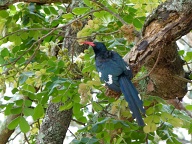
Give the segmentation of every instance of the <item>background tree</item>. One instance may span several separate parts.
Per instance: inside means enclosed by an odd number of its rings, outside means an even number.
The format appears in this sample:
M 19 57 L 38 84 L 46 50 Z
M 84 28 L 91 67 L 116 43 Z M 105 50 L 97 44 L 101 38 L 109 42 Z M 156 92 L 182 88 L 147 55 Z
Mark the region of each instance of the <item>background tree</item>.
M 150 143 L 148 142 L 157 143 L 161 140 L 166 140 L 167 143 L 181 143 L 181 139 L 172 131 L 176 127 L 188 129 L 188 133 L 192 133 L 192 127 L 190 114 L 185 108 L 191 111 L 192 105 L 183 106 L 180 101 L 187 93 L 187 83 L 191 83 L 191 64 L 192 52 L 185 50 L 180 50 L 176 44 L 176 40 L 189 33 L 192 28 L 192 4 L 191 0 L 180 1 L 176 0 L 162 1 L 152 0 L 148 2 L 144 1 L 130 0 L 109 1 L 105 0 L 97 1 L 93 0 L 75 1 L 35 1 L 31 0 L 30 3 L 14 3 L 18 1 L 0 1 L 0 24 L 0 30 L 1 34 L 0 41 L 1 45 L 0 54 L 0 70 L 1 74 L 0 78 L 1 84 L 0 88 L 2 95 L 0 102 L 1 112 L 8 117 L 2 124 L 0 131 L 0 143 L 5 143 L 15 138 L 12 134 L 15 129 L 16 137 L 21 131 L 24 135 L 23 143 L 63 143 L 70 123 L 73 121 L 82 126 L 74 136 L 72 143 Z M 131 116 L 126 103 L 123 98 L 115 99 L 111 97 L 106 97 L 110 91 L 105 92 L 106 88 L 101 85 L 98 75 L 95 69 L 93 52 L 91 48 L 79 45 L 80 42 L 87 39 L 102 41 L 106 44 L 109 49 L 114 49 L 123 56 L 125 55 L 124 59 L 131 65 L 135 76 L 134 81 L 143 99 L 146 110 L 146 115 L 144 119 L 146 126 L 142 128 L 138 126 Z M 174 106 L 166 104 L 171 102 Z

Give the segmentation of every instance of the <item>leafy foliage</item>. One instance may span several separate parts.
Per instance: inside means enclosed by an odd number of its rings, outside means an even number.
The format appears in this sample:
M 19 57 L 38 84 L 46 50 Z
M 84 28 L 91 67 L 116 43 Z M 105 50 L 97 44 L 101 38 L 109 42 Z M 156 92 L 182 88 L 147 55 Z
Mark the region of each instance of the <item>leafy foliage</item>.
M 120 15 L 118 17 L 108 11 L 101 9 L 98 4 L 88 0 L 83 0 L 83 7 L 77 7 L 70 11 L 62 4 L 41 5 L 21 3 L 10 6 L 9 9 L 0 11 L 0 74 L 0 90 L 4 96 L 0 100 L 0 107 L 2 112 L 6 115 L 18 114 L 19 116 L 12 121 L 7 127 L 10 129 L 20 128 L 21 132 L 26 133 L 30 131 L 30 141 L 34 142 L 38 130 L 32 131 L 38 127 L 33 124 L 40 121 L 40 124 L 50 100 L 54 103 L 63 102 L 59 109 L 61 111 L 73 108 L 73 116 L 78 122 L 87 125 L 76 132 L 77 138 L 72 141 L 73 144 L 91 143 L 89 144 L 110 143 L 118 144 L 123 143 L 144 143 L 147 139 L 154 143 L 158 143 L 157 140 L 165 140 L 170 144 L 180 143 L 172 130 L 176 127 L 182 127 L 188 129 L 190 134 L 192 131 L 191 118 L 184 112 L 176 110 L 159 98 L 155 97 L 146 96 L 144 103 L 147 109 L 146 116 L 144 120 L 147 125 L 144 128 L 138 127 L 134 120 L 132 120 L 131 115 L 127 107 L 127 103 L 121 98 L 119 100 L 115 100 L 104 95 L 105 88 L 101 84 L 97 73 L 94 66 L 94 55 L 92 49 L 85 50 L 83 54 L 70 55 L 67 48 L 61 47 L 65 34 L 65 30 L 70 28 L 74 21 L 80 21 L 79 25 L 75 25 L 74 31 L 78 30 L 77 38 L 71 38 L 80 42 L 92 36 L 99 41 L 105 41 L 108 49 L 114 49 L 122 55 L 126 54 L 135 43 L 132 41 L 126 42 L 131 37 L 127 37 L 126 33 L 130 33 L 122 23 L 119 18 L 120 16 L 125 22 L 132 27 L 131 31 L 142 29 L 146 14 L 150 12 L 161 2 L 157 0 L 151 0 L 147 3 L 143 0 L 108 1 L 104 0 L 99 1 L 109 10 Z M 191 63 L 191 52 L 179 51 L 179 54 L 184 56 L 184 60 Z M 80 25 L 87 19 L 86 25 Z M 187 110 L 191 110 L 191 106 L 187 106 Z M 90 14 L 94 18 L 89 18 Z M 29 118 L 32 118 L 32 124 Z M 59 50 L 55 53 L 56 48 Z M 144 69 L 140 74 L 144 73 Z

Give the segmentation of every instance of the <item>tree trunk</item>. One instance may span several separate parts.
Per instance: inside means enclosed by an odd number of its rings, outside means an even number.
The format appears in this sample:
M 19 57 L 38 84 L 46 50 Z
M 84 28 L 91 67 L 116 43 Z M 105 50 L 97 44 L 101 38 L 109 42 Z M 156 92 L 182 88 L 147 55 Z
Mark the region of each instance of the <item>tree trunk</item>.
M 63 141 L 66 135 L 66 133 L 70 124 L 72 116 L 72 109 L 67 110 L 63 111 L 59 111 L 59 107 L 63 104 L 62 103 L 58 103 L 54 104 L 55 103 L 50 103 L 46 111 L 46 114 L 41 125 L 40 131 L 38 136 L 37 138 L 37 142 L 35 143 L 40 144 L 44 143 L 47 144 L 63 144 Z

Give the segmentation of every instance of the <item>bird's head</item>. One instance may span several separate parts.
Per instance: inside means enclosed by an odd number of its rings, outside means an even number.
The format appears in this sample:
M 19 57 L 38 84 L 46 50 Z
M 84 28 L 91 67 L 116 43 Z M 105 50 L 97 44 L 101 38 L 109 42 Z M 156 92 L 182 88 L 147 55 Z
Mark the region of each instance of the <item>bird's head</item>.
M 92 46 L 95 53 L 96 54 L 100 53 L 101 52 L 107 51 L 107 49 L 105 45 L 103 44 L 105 43 L 99 42 L 93 42 L 85 41 L 81 43 L 86 44 Z

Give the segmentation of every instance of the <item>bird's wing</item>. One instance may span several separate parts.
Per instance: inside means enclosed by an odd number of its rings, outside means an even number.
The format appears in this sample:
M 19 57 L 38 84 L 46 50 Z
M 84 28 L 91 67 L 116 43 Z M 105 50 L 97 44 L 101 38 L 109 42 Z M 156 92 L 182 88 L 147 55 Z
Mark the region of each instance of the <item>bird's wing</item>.
M 96 60 L 96 67 L 100 77 L 101 81 L 105 82 L 106 84 L 109 88 L 118 92 L 120 91 L 119 84 L 118 80 L 120 75 L 124 73 L 128 73 L 127 65 L 126 64 L 118 53 L 112 52 L 111 51 L 110 56 L 109 56 L 105 58 L 97 57 Z
M 124 74 L 128 76 L 129 79 L 132 79 L 133 75 L 132 76 L 132 72 L 129 66 L 122 58 L 118 53 L 114 52 L 113 53 L 113 60 L 116 60 L 117 64 L 120 66 L 123 71 Z

